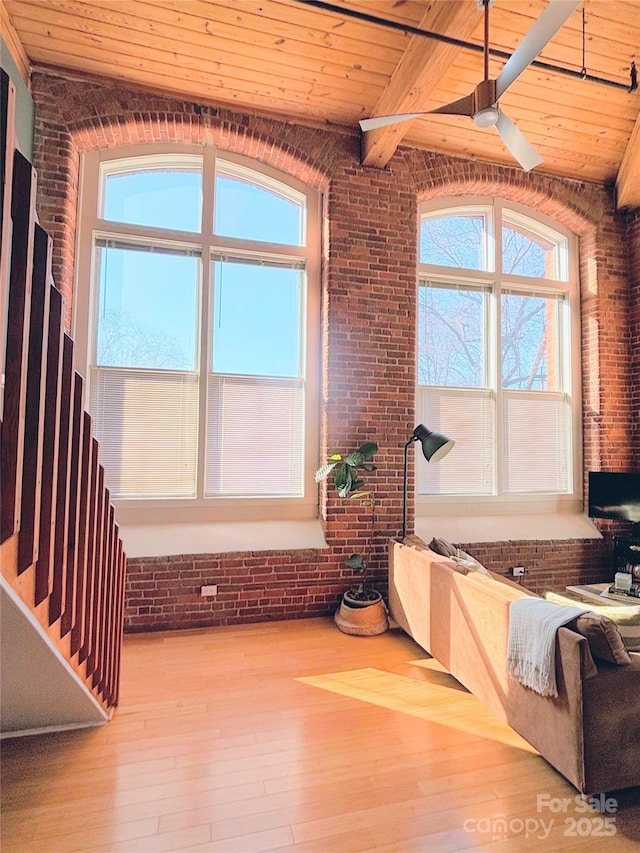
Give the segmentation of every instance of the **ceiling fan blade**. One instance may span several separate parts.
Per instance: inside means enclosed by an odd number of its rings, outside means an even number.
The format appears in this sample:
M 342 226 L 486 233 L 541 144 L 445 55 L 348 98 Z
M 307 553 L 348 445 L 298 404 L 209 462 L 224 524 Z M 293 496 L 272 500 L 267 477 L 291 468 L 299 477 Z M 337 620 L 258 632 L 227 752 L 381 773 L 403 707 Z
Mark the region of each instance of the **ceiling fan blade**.
M 372 130 L 392 124 L 420 117 L 434 113 L 473 116 L 473 95 L 468 95 L 456 101 L 433 110 L 425 112 L 389 115 L 360 120 L 359 125 L 363 131 L 367 131 Z
M 367 131 L 372 130 L 392 124 L 420 117 L 427 113 L 422 112 L 417 113 L 396 114 L 360 120 L 359 125 L 363 131 Z
M 462 115 L 472 117 L 474 112 L 474 99 L 473 94 L 471 94 L 434 110 L 429 111 L 429 114 L 439 114 Z
M 497 78 L 496 83 L 496 95 L 498 99 L 536 57 L 580 4 L 583 0 L 549 0 L 548 4 L 540 16 L 534 23 L 509 59 Z
M 501 111 L 499 117 L 495 125 L 505 146 L 522 167 L 526 173 L 543 162 L 543 159 L 534 147 L 510 119 Z

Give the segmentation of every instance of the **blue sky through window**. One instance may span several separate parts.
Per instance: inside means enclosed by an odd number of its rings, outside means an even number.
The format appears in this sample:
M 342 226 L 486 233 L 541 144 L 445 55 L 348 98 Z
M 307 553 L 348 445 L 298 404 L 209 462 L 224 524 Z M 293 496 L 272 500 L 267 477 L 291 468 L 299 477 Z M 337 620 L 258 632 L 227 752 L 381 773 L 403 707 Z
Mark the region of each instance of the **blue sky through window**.
M 300 270 L 244 263 L 216 262 L 214 284 L 213 370 L 218 373 L 290 377 L 297 377 L 300 373 L 300 348 L 301 344 L 300 313 L 303 274 Z
M 195 370 L 196 364 L 198 286 L 200 275 L 200 259 L 190 256 L 116 248 L 99 248 L 98 252 L 99 276 L 98 333 L 96 364 L 103 366 L 184 370 Z
M 484 245 L 485 217 L 481 215 L 451 215 L 422 220 L 420 228 L 420 263 L 424 263 L 443 266 L 482 270 L 486 268 Z
M 483 387 L 485 380 L 485 315 L 487 295 L 463 286 L 442 287 L 422 285 L 419 294 L 419 339 L 418 382 L 422 385 L 457 387 Z M 557 390 L 560 382 L 558 367 L 559 306 L 556 297 L 545 298 L 533 294 L 503 293 L 501 297 L 501 382 L 503 388 L 523 390 Z M 481 271 L 494 269 L 493 241 L 485 239 L 490 217 L 471 212 L 427 217 L 422 220 L 420 231 L 420 263 Z M 504 211 L 501 231 L 502 269 L 504 273 L 523 278 L 555 279 L 560 277 L 558 248 L 566 248 L 566 240 L 549 229 L 545 232 L 528 223 L 525 216 Z M 484 256 L 485 243 L 489 254 Z
M 199 258 L 167 252 L 158 246 L 149 252 L 128 248 L 98 248 L 99 292 L 96 364 L 103 366 L 135 367 L 196 371 L 198 358 L 200 285 L 202 270 Z M 270 263 L 217 261 L 212 264 L 211 369 L 219 373 L 282 377 L 300 377 L 302 368 L 302 344 L 301 313 L 304 302 L 304 271 Z M 199 169 L 161 167 L 105 174 L 103 217 L 107 220 L 141 226 L 142 239 L 145 227 L 156 227 L 168 230 L 201 232 L 202 173 Z M 269 242 L 279 246 L 303 244 L 304 204 L 261 184 L 233 175 L 216 175 L 215 231 L 220 235 L 251 241 Z
M 546 269 L 547 252 L 540 244 L 529 236 L 516 229 L 505 225 L 502 230 L 503 271 L 510 274 L 537 278 L 552 277 Z
M 122 223 L 194 232 L 199 232 L 201 227 L 202 191 L 202 174 L 200 170 L 169 170 L 152 169 L 143 171 L 128 172 L 106 175 L 103 218 Z
M 418 383 L 424 385 L 476 388 L 485 387 L 485 315 L 487 294 L 476 291 L 421 286 L 419 290 L 419 338 Z
M 297 246 L 301 245 L 301 206 L 288 198 L 239 178 L 217 175 L 216 182 L 215 224 L 214 229 L 216 234 L 237 238 Z
M 501 298 L 501 308 L 502 384 L 504 388 L 524 390 L 557 390 L 558 376 L 557 370 L 553 370 L 550 376 L 549 368 L 556 365 L 549 365 L 549 355 L 557 355 L 557 307 L 556 300 L 542 297 L 514 294 L 503 294 Z

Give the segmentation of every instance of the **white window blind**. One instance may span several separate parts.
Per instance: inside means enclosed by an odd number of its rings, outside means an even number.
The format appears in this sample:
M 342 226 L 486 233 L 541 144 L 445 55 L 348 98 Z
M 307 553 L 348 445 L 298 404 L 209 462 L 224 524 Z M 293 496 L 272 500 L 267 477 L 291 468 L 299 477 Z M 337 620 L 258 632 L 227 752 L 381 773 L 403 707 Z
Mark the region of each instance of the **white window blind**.
M 510 493 L 567 493 L 571 479 L 570 429 L 571 425 L 571 409 L 564 394 L 536 392 L 513 392 L 505 392 L 504 413 L 504 430 L 506 449 L 504 456 L 504 476 L 503 491 Z
M 303 493 L 304 443 L 301 439 L 304 421 L 304 384 L 302 380 L 267 377 L 230 376 L 210 374 L 208 381 L 207 456 L 205 492 L 206 496 L 299 496 Z
M 454 437 L 456 441 L 455 450 L 447 456 L 446 464 L 429 465 L 419 461 L 416 467 L 418 494 L 488 495 L 493 493 L 495 478 L 495 395 L 490 391 L 482 389 L 447 389 L 422 387 L 418 391 L 418 421 L 428 425 L 429 429 Z
M 112 368 L 94 368 L 91 372 L 91 409 L 93 413 L 96 437 L 101 444 L 101 461 L 105 469 L 107 485 L 113 495 L 130 498 L 147 497 L 193 497 L 196 489 L 198 410 L 198 382 L 196 374 Z

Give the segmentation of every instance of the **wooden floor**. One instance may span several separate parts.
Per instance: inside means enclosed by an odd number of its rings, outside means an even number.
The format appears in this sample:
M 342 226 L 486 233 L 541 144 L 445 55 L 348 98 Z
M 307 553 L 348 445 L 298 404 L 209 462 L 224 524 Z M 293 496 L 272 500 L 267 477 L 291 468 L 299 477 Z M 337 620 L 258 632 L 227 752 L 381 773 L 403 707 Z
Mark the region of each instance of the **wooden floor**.
M 316 851 L 320 853 L 404 851 L 586 851 L 618 853 L 640 849 L 640 788 L 616 793 L 615 811 L 602 814 L 587 811 L 574 789 L 518 737 L 398 630 L 371 639 L 341 635 L 329 618 L 178 633 L 130 636 L 125 641 L 120 708 L 112 722 L 102 728 L 3 741 L 2 846 L 4 853 L 194 851 L 233 853 Z

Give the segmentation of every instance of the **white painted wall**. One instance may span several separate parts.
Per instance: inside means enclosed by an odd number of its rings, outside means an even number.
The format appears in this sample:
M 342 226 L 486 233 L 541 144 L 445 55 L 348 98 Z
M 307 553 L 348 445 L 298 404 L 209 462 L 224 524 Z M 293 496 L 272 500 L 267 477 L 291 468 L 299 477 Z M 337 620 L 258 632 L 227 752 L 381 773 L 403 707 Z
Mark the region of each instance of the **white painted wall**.
M 0 574 L 0 732 L 2 737 L 41 730 L 50 730 L 98 725 L 107 721 L 108 716 L 58 651 L 37 621 Z
M 125 552 L 129 558 L 141 557 L 226 553 L 237 551 L 290 550 L 305 549 L 323 549 L 328 547 L 324 538 L 320 520 L 297 520 L 293 521 L 267 521 L 197 524 L 178 523 L 174 524 L 120 524 L 120 534 Z

